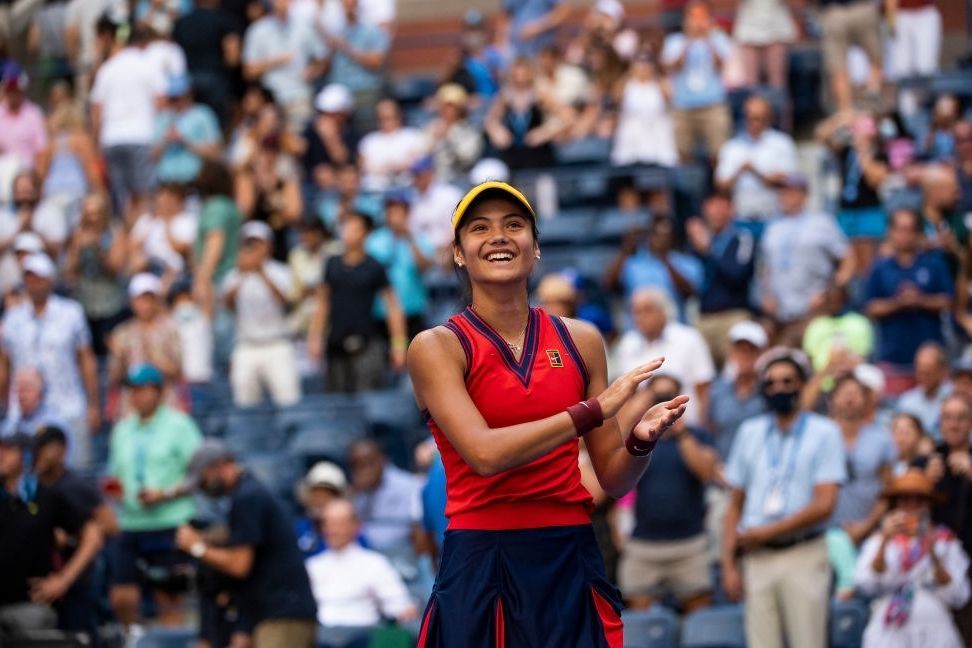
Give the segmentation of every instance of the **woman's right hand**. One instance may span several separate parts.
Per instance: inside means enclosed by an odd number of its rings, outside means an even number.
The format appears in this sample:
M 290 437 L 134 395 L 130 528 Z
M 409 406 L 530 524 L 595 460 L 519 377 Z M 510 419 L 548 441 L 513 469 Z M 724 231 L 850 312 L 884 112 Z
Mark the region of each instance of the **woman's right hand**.
M 613 381 L 597 398 L 600 405 L 604 419 L 612 418 L 635 393 L 640 385 L 651 377 L 653 372 L 662 366 L 665 358 L 659 357 L 628 372 Z

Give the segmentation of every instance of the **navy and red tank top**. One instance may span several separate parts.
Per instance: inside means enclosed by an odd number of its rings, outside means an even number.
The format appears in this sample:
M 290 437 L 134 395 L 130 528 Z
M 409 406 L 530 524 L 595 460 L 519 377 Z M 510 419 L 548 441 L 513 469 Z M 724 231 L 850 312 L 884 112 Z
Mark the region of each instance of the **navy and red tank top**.
M 517 360 L 504 339 L 471 309 L 467 309 L 444 324 L 457 336 L 466 356 L 465 385 L 472 400 L 490 428 L 499 428 L 541 419 L 554 415 L 585 398 L 589 380 L 586 366 L 563 321 L 538 308 L 530 310 L 521 358 Z M 578 463 L 579 441 L 574 438 L 529 463 L 489 477 L 480 476 L 467 464 L 426 411 L 427 422 L 439 448 L 446 472 L 447 494 L 446 514 L 449 518 L 449 529 L 503 530 L 586 524 L 593 506 L 592 498 L 581 482 Z

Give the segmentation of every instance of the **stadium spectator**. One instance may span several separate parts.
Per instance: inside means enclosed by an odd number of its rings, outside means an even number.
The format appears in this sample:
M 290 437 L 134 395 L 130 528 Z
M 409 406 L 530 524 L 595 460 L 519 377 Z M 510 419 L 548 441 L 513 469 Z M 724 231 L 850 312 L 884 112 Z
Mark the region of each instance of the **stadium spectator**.
M 760 85 L 764 75 L 768 86 L 785 91 L 787 84 L 788 60 L 788 46 L 796 40 L 798 35 L 797 28 L 789 7 L 783 0 L 745 0 L 739 5 L 733 27 L 733 38 L 739 44 L 743 67 L 745 74 L 743 81 L 746 86 L 754 87 Z
M 871 269 L 864 288 L 866 314 L 877 323 L 879 345 L 875 353 L 875 361 L 906 367 L 914 357 L 915 351 L 924 342 L 945 342 L 941 314 L 950 310 L 954 293 L 953 282 L 944 258 L 938 250 L 924 250 L 921 216 L 909 209 L 897 209 L 891 214 L 888 241 L 891 254 L 877 261 Z
M 880 29 L 881 22 L 877 4 L 866 0 L 823 0 L 821 4 L 822 50 L 838 115 L 847 115 L 853 108 L 853 99 L 848 59 L 849 47 L 854 46 L 861 48 L 866 55 L 869 68 L 866 89 L 870 97 L 876 97 L 880 91 L 883 80 Z
M 799 396 L 811 373 L 809 362 L 800 351 L 777 348 L 762 354 L 758 366 L 761 388 L 770 414 L 750 419 L 739 428 L 724 475 L 732 491 L 724 522 L 722 546 L 722 569 L 724 589 L 736 601 L 745 593 L 745 625 L 747 645 L 755 647 L 780 645 L 783 641 L 795 648 L 824 646 L 827 638 L 827 615 L 831 577 L 822 527 L 834 511 L 840 485 L 846 480 L 846 464 L 838 428 L 828 419 L 800 409 Z
M 891 510 L 884 519 L 880 529 L 867 540 L 858 559 L 855 574 L 855 584 L 864 594 L 877 598 L 863 637 L 863 648 L 875 648 L 897 644 L 913 645 L 917 643 L 936 646 L 957 648 L 963 644 L 949 612 L 963 607 L 969 599 L 969 556 L 948 526 L 932 523 L 930 512 L 935 496 L 932 483 L 920 471 L 910 470 L 897 478 L 884 492 L 891 504 Z
M 844 287 L 854 274 L 854 260 L 846 238 L 831 215 L 806 210 L 807 183 L 803 175 L 791 174 L 783 182 L 779 192 L 781 216 L 769 224 L 760 242 L 760 268 L 758 272 L 758 289 L 762 312 L 777 325 L 776 338 L 796 346 L 802 335 L 812 311 L 822 306 L 828 286 Z
M 163 183 L 188 183 L 194 181 L 198 175 L 203 159 L 216 159 L 222 155 L 222 138 L 216 114 L 207 106 L 194 101 L 192 81 L 187 74 L 169 79 L 166 94 L 168 105 L 156 118 L 152 153 L 157 162 L 157 179 Z
M 880 498 L 880 492 L 890 484 L 896 453 L 892 439 L 881 425 L 869 419 L 868 403 L 871 398 L 868 388 L 851 374 L 839 379 L 831 394 L 829 412 L 832 419 L 840 430 L 847 464 L 847 479 L 841 488 L 830 524 L 844 530 L 856 546 L 860 544 L 879 524 L 887 508 Z
M 933 162 L 947 162 L 953 158 L 956 151 L 955 147 L 954 130 L 961 118 L 960 104 L 956 96 L 951 94 L 943 94 L 937 97 L 932 108 L 931 120 L 919 149 L 923 157 Z M 933 6 L 929 9 L 935 10 Z
M 323 531 L 324 510 L 329 503 L 346 496 L 348 487 L 347 480 L 343 470 L 336 464 L 326 461 L 322 461 L 315 464 L 298 484 L 296 490 L 297 500 L 303 508 L 303 514 L 295 521 L 295 530 L 298 546 L 306 559 L 322 553 L 327 546 Z
M 336 181 L 335 177 L 337 168 L 355 161 L 358 143 L 356 134 L 351 127 L 351 115 L 354 108 L 354 100 L 350 92 L 345 86 L 337 84 L 328 84 L 315 97 L 316 116 L 309 121 L 303 133 L 304 147 L 302 161 L 305 182 L 310 184 L 318 191 L 334 188 Z
M 704 523 L 706 512 L 705 485 L 715 477 L 718 458 L 710 436 L 689 426 L 680 418 L 662 437 L 652 454 L 652 469 L 646 472 L 638 484 L 635 497 L 635 524 L 630 538 L 624 546 L 618 571 L 620 588 L 632 609 L 648 608 L 669 592 L 676 597 L 682 610 L 687 613 L 710 604 L 712 588 Z M 639 417 L 631 410 L 670 400 L 682 392 L 679 380 L 665 374 L 653 377 L 650 389 L 642 391 L 636 406 L 618 414 L 621 428 L 630 427 Z M 620 421 L 622 415 L 628 415 L 632 420 Z
M 229 13 L 221 9 L 219 0 L 195 0 L 192 10 L 177 19 L 172 32 L 173 39 L 185 53 L 187 70 L 199 101 L 208 106 L 220 119 L 228 118 L 233 89 L 233 70 L 238 70 L 241 62 L 241 37 L 242 25 L 238 24 Z
M 232 198 L 233 188 L 229 172 L 224 163 L 204 161 L 196 184 L 202 203 L 193 250 L 193 297 L 208 315 L 212 316 L 215 304 L 214 289 L 236 265 L 239 246 L 239 231 L 242 219 L 239 209 Z
M 951 377 L 954 392 L 967 395 L 972 399 L 972 357 L 968 354 L 965 354 L 952 364 Z
M 359 164 L 362 175 L 362 187 L 368 191 L 382 191 L 407 183 L 407 171 L 422 156 L 425 149 L 425 140 L 420 130 L 403 125 L 400 107 L 394 99 L 387 98 L 379 100 L 375 107 L 378 129 L 367 134 L 362 138 L 358 146 Z
M 70 469 L 65 464 L 67 453 L 67 436 L 63 430 L 55 425 L 47 425 L 38 430 L 34 440 L 34 471 L 40 483 L 57 491 L 80 512 L 84 520 L 94 523 L 100 532 L 100 536 L 106 539 L 118 533 L 118 522 L 114 510 L 90 480 Z M 99 595 L 97 574 L 98 562 L 96 557 L 70 586 L 62 598 L 54 603 L 58 616 L 58 627 L 64 631 L 86 632 L 93 643 L 97 637 Z M 84 540 L 83 536 L 70 538 L 66 546 L 58 546 L 56 555 L 61 564 L 68 564 L 74 555 L 80 550 Z
M 536 88 L 533 64 L 530 59 L 518 58 L 511 65 L 506 77 L 485 118 L 484 127 L 488 143 L 501 159 L 511 170 L 554 166 L 554 152 L 552 143 L 568 125 L 555 117 L 560 111 L 552 102 L 552 97 L 539 95 Z
M 939 416 L 944 401 L 952 392 L 952 386 L 949 380 L 949 364 L 947 352 L 940 344 L 933 342 L 926 342 L 917 349 L 914 358 L 914 375 L 917 385 L 901 394 L 898 399 L 897 410 L 915 415 L 919 418 L 925 431 L 937 441 L 940 437 L 939 428 Z
M 49 136 L 48 144 L 38 153 L 35 167 L 42 184 L 42 197 L 62 208 L 69 223 L 76 224 L 81 200 L 92 190 L 101 191 L 105 189 L 95 142 L 85 127 L 82 113 L 70 97 L 64 103 L 52 109 L 46 122 Z
M 507 38 L 514 55 L 518 57 L 531 57 L 536 55 L 545 47 L 553 43 L 557 29 L 570 17 L 570 6 L 560 0 L 502 0 L 502 9 L 505 13 Z
M 151 150 L 158 106 L 166 88 L 166 79 L 157 67 L 149 64 L 144 51 L 149 37 L 144 28 L 134 28 L 128 44 L 114 42 L 110 56 L 97 70 L 91 92 L 91 120 L 105 160 L 113 201 L 114 213 L 123 217 L 126 222 L 141 214 L 145 200 L 155 181 Z
M 957 123 L 953 129 L 953 136 L 955 144 L 955 158 L 954 162 L 956 183 L 959 187 L 959 198 L 956 207 L 961 213 L 968 213 L 972 208 L 972 120 L 964 120 Z
M 214 341 L 212 321 L 202 306 L 193 299 L 191 285 L 188 280 L 180 280 L 173 285 L 168 294 L 171 318 L 178 337 L 181 352 L 178 359 L 182 380 L 188 391 L 189 410 L 197 416 L 208 402 L 209 385 L 214 375 L 213 349 Z
M 41 197 L 41 188 L 39 178 L 34 171 L 22 171 L 13 176 L 11 204 L 0 211 L 0 248 L 9 248 L 19 233 L 33 232 L 42 240 L 45 252 L 55 256 L 59 254 L 68 236 L 68 226 L 65 213 L 50 202 L 42 202 Z M 10 267 L 9 255 L 4 262 Z
M 921 182 L 922 199 L 921 214 L 930 229 L 929 244 L 941 250 L 946 256 L 950 269 L 954 271 L 961 267 L 961 260 L 968 254 L 970 246 L 970 231 L 958 209 L 962 200 L 962 190 L 956 176 L 948 166 L 931 164 L 922 169 Z
M 82 306 L 91 332 L 93 349 L 98 358 L 107 355 L 107 339 L 112 329 L 126 317 L 127 304 L 125 290 L 121 278 L 127 262 L 126 257 L 128 246 L 126 229 L 121 224 L 112 222 L 109 213 L 109 200 L 106 193 L 93 193 L 84 197 L 81 203 L 80 220 L 68 240 L 64 265 L 65 280 L 72 288 L 77 299 Z
M 361 524 L 362 532 L 370 547 L 392 558 L 412 558 L 414 550 L 421 546 L 421 482 L 418 477 L 391 464 L 380 446 L 374 440 L 366 439 L 353 442 L 348 449 L 347 454 L 351 480 L 351 498 Z
M 182 618 L 180 577 L 185 575 L 188 560 L 178 553 L 175 541 L 177 527 L 192 518 L 194 507 L 183 485 L 190 458 L 201 440 L 200 431 L 190 417 L 163 404 L 162 400 L 165 377 L 159 369 L 148 363 L 131 367 L 126 378 L 134 412 L 117 423 L 112 431 L 107 473 L 115 480 L 121 534 L 111 552 L 111 604 L 116 617 L 130 636 L 139 632 L 134 626 L 139 618 L 142 588 L 150 586 L 154 591 L 159 622 L 165 625 L 179 624 Z M 152 567 L 164 575 L 151 578 Z
M 630 298 L 630 309 L 634 328 L 622 335 L 615 345 L 610 356 L 611 376 L 619 376 L 653 358 L 665 357 L 665 372 L 677 379 L 686 395 L 691 399 L 684 416 L 686 425 L 703 427 L 709 408 L 709 389 L 715 373 L 710 354 L 704 340 L 697 330 L 676 320 L 672 303 L 664 291 L 656 288 L 639 288 Z
M 108 344 L 110 351 L 108 360 L 109 386 L 118 391 L 122 387 L 130 370 L 134 367 L 144 364 L 151 364 L 161 371 L 165 379 L 163 402 L 174 408 L 179 408 L 177 389 L 182 379 L 182 365 L 181 340 L 175 323 L 168 315 L 161 281 L 153 274 L 141 273 L 134 276 L 129 283 L 128 292 L 133 318 L 120 324 L 112 331 Z M 114 404 L 118 411 L 112 412 L 114 420 L 120 420 L 130 413 L 131 405 L 124 394 L 114 393 L 112 397 L 119 398 L 122 402 Z
M 840 194 L 837 218 L 843 232 L 850 239 L 858 272 L 863 273 L 870 267 L 880 242 L 887 232 L 887 219 L 878 190 L 889 173 L 888 158 L 883 139 L 879 137 L 877 119 L 873 113 L 862 112 L 849 117 L 844 113 L 838 113 L 821 123 L 817 130 L 817 138 L 829 147 L 837 159 L 840 179 Z
M 323 280 L 323 272 L 329 258 L 340 253 L 340 246 L 338 242 L 331 239 L 330 233 L 318 218 L 301 220 L 298 227 L 299 243 L 291 249 L 288 255 L 288 263 L 294 282 L 294 291 L 291 299 L 295 305 L 290 317 L 292 328 L 299 335 L 306 335 L 316 304 L 316 293 Z
M 656 59 L 650 51 L 643 49 L 634 55 L 627 74 L 618 89 L 616 98 L 618 106 L 617 124 L 614 131 L 610 162 L 617 167 L 632 164 L 656 164 L 668 167 L 675 166 L 679 160 L 675 145 L 675 135 L 670 106 L 670 88 L 666 80 L 660 76 Z M 650 131 L 643 127 L 648 123 L 653 124 Z
M 895 4 L 894 9 L 886 18 L 893 27 L 889 40 L 888 48 L 890 80 L 897 81 L 916 76 L 931 76 L 938 72 L 942 41 L 942 16 L 932 0 L 906 0 Z
M 577 317 L 578 296 L 576 287 L 566 275 L 552 273 L 544 276 L 538 284 L 535 290 L 535 295 L 540 306 L 549 314 L 561 317 Z
M 68 0 L 65 12 L 65 25 L 63 37 L 68 57 L 75 75 L 75 86 L 83 94 L 87 92 L 91 85 L 95 70 L 108 54 L 108 50 L 117 37 L 118 25 L 129 17 L 127 4 L 110 0 Z
M 184 53 L 180 47 L 170 39 L 168 35 L 160 33 L 150 26 L 141 28 L 146 30 L 148 40 L 144 50 L 148 65 L 156 67 L 164 78 L 166 86 L 171 79 L 186 76 L 187 66 Z
M 343 85 L 351 91 L 357 109 L 352 118 L 359 129 L 366 128 L 375 116 L 374 108 L 379 98 L 384 80 L 383 76 L 390 46 L 389 32 L 381 27 L 367 21 L 361 10 L 361 0 L 341 0 L 344 17 L 344 26 L 330 25 L 318 31 L 329 48 L 327 78 L 329 83 Z
M 848 297 L 846 288 L 832 286 L 825 289 L 820 305 L 804 331 L 802 347 L 811 359 L 816 374 L 813 381 L 826 382 L 826 392 L 831 388 L 833 376 L 842 371 L 851 369 L 863 359 L 870 357 L 875 342 L 872 321 L 860 313 L 847 308 Z
M 486 21 L 483 13 L 475 9 L 468 9 L 464 14 L 457 59 L 451 69 L 444 76 L 446 82 L 456 83 L 462 86 L 473 98 L 477 103 L 490 100 L 496 95 L 499 89 L 499 82 L 507 63 L 506 58 L 499 48 L 491 43 Z
M 180 0 L 140 0 L 134 4 L 134 18 L 136 23 L 151 29 L 156 33 L 165 36 L 170 35 L 179 13 Z
M 55 628 L 58 620 L 50 605 L 63 597 L 78 580 L 101 548 L 103 539 L 98 527 L 63 491 L 40 482 L 27 461 L 33 451 L 34 439 L 24 433 L 0 437 L 0 490 L 5 502 L 0 510 L 0 570 L 5 575 L 0 581 L 0 630 L 7 636 L 8 632 Z M 66 564 L 55 565 L 56 528 L 79 539 L 76 551 Z
M 766 407 L 760 388 L 755 363 L 768 344 L 767 332 L 754 321 L 744 321 L 733 324 L 728 333 L 728 351 L 726 368 L 712 383 L 708 416 L 709 426 L 715 437 L 715 445 L 723 462 L 727 459 L 739 428 L 743 422 L 766 412 Z
M 691 0 L 685 7 L 683 31 L 667 36 L 661 54 L 661 62 L 672 78 L 672 98 L 676 144 L 681 162 L 688 163 L 695 159 L 698 142 L 703 142 L 705 158 L 713 161 L 730 134 L 731 118 L 725 102 L 726 91 L 721 78 L 722 67 L 731 50 L 732 42 L 714 23 L 709 5 L 703 0 Z
M 383 204 L 382 197 L 379 192 L 364 191 L 361 186 L 361 175 L 358 167 L 353 163 L 348 163 L 336 168 L 336 185 L 332 191 L 323 192 L 316 206 L 317 214 L 329 228 L 336 231 L 349 213 L 356 211 L 367 214 L 371 219 L 380 221 L 383 217 Z
M 324 43 L 316 37 L 310 25 L 298 24 L 290 15 L 291 0 L 272 0 L 270 12 L 249 26 L 244 35 L 242 57 L 244 78 L 251 83 L 258 83 L 271 91 L 275 100 L 283 108 L 290 131 L 300 133 L 312 112 L 310 87 L 306 80 L 318 76 L 323 70 L 321 62 L 328 53 Z
M 151 198 L 151 209 L 140 215 L 129 233 L 128 269 L 132 272 L 154 272 L 162 276 L 168 285 L 186 270 L 188 259 L 197 236 L 198 220 L 197 215 L 186 208 L 186 189 L 181 185 L 166 182 L 160 186 Z
M 357 5 L 360 23 L 377 27 L 392 35 L 395 29 L 396 11 L 396 0 L 359 0 Z M 347 16 L 343 5 L 342 0 L 324 0 L 317 18 L 320 23 L 336 30 L 345 29 Z
M 237 591 L 241 600 L 241 613 L 253 626 L 252 640 L 255 647 L 280 646 L 307 648 L 314 647 L 316 607 L 292 525 L 284 509 L 265 486 L 236 461 L 228 449 L 219 441 L 207 440 L 194 452 L 188 473 L 188 482 L 210 497 L 227 498 L 229 502 L 228 526 L 229 536 L 225 547 L 213 546 L 205 541 L 199 531 L 186 524 L 179 527 L 175 537 L 178 547 L 208 567 L 238 579 Z
M 233 130 L 229 138 L 227 162 L 234 172 L 250 161 L 256 151 L 264 141 L 273 138 L 285 144 L 293 143 L 285 129 L 282 112 L 279 105 L 275 102 L 271 92 L 256 82 L 246 86 L 239 104 L 239 114 L 233 124 Z
M 584 137 L 591 133 L 602 103 L 603 93 L 597 84 L 592 85 L 592 81 L 582 67 L 566 61 L 558 45 L 550 45 L 541 50 L 536 59 L 535 71 L 536 75 L 535 86 L 539 95 L 550 100 L 550 104 L 560 108 L 559 118 L 567 122 L 568 126 L 563 135 L 566 140 Z
M 450 83 L 440 87 L 435 96 L 438 109 L 437 117 L 429 122 L 424 129 L 429 154 L 433 157 L 438 176 L 449 183 L 466 177 L 470 169 L 480 158 L 482 150 L 482 133 L 468 120 L 468 110 L 469 98 L 465 89 L 457 84 Z
M 410 222 L 412 208 L 409 196 L 400 192 L 389 194 L 385 201 L 385 226 L 377 229 L 369 235 L 365 243 L 365 253 L 383 266 L 405 319 L 407 335 L 409 340 L 426 328 L 426 318 L 428 306 L 427 290 L 423 282 L 423 273 L 435 263 L 435 248 L 421 235 L 412 234 Z M 375 315 L 380 319 L 388 319 L 388 310 L 382 300 L 375 307 Z
M 367 254 L 365 248 L 367 236 L 373 228 L 371 219 L 367 215 L 350 212 L 341 225 L 341 240 L 344 246 L 343 253 L 328 260 L 317 296 L 317 305 L 308 331 L 307 344 L 311 358 L 318 361 L 326 359 L 326 386 L 329 391 L 352 392 L 385 387 L 388 369 L 397 372 L 403 368 L 407 343 L 406 327 L 402 311 L 383 266 Z M 390 347 L 386 349 L 372 314 L 376 297 L 384 302 Z
M 229 272 L 222 282 L 221 289 L 225 304 L 235 315 L 236 331 L 235 344 L 231 361 L 231 379 L 234 403 L 238 406 L 252 406 L 261 403 L 264 387 L 268 392 L 274 405 L 285 406 L 298 402 L 301 393 L 296 356 L 285 314 L 293 292 L 293 277 L 288 267 L 270 257 L 273 233 L 268 225 L 259 221 L 249 221 L 241 229 L 241 245 L 236 269 Z
M 743 108 L 744 120 L 744 129 L 723 145 L 719 151 L 715 175 L 717 187 L 724 191 L 731 192 L 736 215 L 758 238 L 768 219 L 778 213 L 779 206 L 777 190 L 788 175 L 797 171 L 796 147 L 792 137 L 773 128 L 773 107 L 767 99 L 755 94 L 747 100 Z
M 12 391 L 17 403 L 17 407 L 8 412 L 4 418 L 0 432 L 4 435 L 10 435 L 20 433 L 32 436 L 42 427 L 54 418 L 45 402 L 45 386 L 43 376 L 37 368 L 30 366 L 24 366 L 13 375 L 13 382 Z
M 754 275 L 756 243 L 752 234 L 734 221 L 732 204 L 726 194 L 717 192 L 707 197 L 703 204 L 702 218 L 690 218 L 686 224 L 686 231 L 689 247 L 704 264 L 705 278 L 700 291 L 698 328 L 712 352 L 716 364 L 721 367 L 726 357 L 729 331 L 734 324 L 750 319 L 750 287 Z
M 649 225 L 644 247 L 638 245 L 639 230 L 632 230 L 625 237 L 617 255 L 607 270 L 604 283 L 611 289 L 623 289 L 624 295 L 629 298 L 640 288 L 657 287 L 666 293 L 671 301 L 677 305 L 677 317 L 681 322 L 686 320 L 685 301 L 697 293 L 703 282 L 705 270 L 702 264 L 695 256 L 678 251 L 675 246 L 675 222 L 670 216 L 659 214 L 654 217 Z
M 404 624 L 418 617 L 418 610 L 411 598 L 400 576 L 386 557 L 378 552 L 364 548 L 356 541 L 362 527 L 352 503 L 340 497 L 325 505 L 321 522 L 328 549 L 306 561 L 306 567 L 318 609 L 318 622 L 325 627 L 344 627 L 377 626 L 383 618 L 392 619 Z
M 450 220 L 452 212 L 462 197 L 462 192 L 458 187 L 443 181 L 438 177 L 432 159 L 425 157 L 416 162 L 411 168 L 414 193 L 409 224 L 412 232 L 417 236 L 423 236 L 439 250 L 441 256 L 447 259 L 451 259 L 453 236 Z
M 933 447 L 931 440 L 926 435 L 919 419 L 911 414 L 902 412 L 894 415 L 890 428 L 892 438 L 895 444 L 897 459 L 893 471 L 894 477 L 898 477 L 908 470 L 914 468 L 923 470 L 926 466 Z
M 56 268 L 50 258 L 42 254 L 31 254 L 24 261 L 24 281 L 27 301 L 6 312 L 2 322 L 2 370 L 0 374 L 0 394 L 9 394 L 11 379 L 22 367 L 37 367 L 44 377 L 46 385 L 46 401 L 52 414 L 65 423 L 71 439 L 70 464 L 84 467 L 92 461 L 89 435 L 98 432 L 101 423 L 96 360 L 91 348 L 91 339 L 81 306 L 75 301 L 55 295 L 52 291 L 56 276 Z M 19 415 L 17 400 L 9 395 L 10 414 Z
M 15 62 L 9 62 L 4 65 L 0 76 L 3 92 L 3 100 L 0 104 L 0 150 L 14 154 L 25 168 L 33 168 L 39 153 L 47 147 L 48 141 L 46 122 L 43 112 L 39 106 L 27 98 L 28 84 L 27 73 Z

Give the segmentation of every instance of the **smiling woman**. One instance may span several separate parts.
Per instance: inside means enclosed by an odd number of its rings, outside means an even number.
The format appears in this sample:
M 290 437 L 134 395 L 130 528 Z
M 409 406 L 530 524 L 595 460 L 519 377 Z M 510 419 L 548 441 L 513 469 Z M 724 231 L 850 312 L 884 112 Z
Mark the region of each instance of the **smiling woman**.
M 416 397 L 439 448 L 446 471 L 448 527 L 439 574 L 422 622 L 419 647 L 579 646 L 620 648 L 623 642 L 618 591 L 607 581 L 590 522 L 591 497 L 581 483 L 578 459 L 580 437 L 584 437 L 598 480 L 606 492 L 617 497 L 631 489 L 643 473 L 656 440 L 684 411 L 687 400 L 683 395 L 651 408 L 622 436 L 615 414 L 662 363 L 662 358 L 636 368 L 607 386 L 603 341 L 594 327 L 529 306 L 527 282 L 540 254 L 535 213 L 525 196 L 509 184 L 491 181 L 476 186 L 460 201 L 453 214 L 454 260 L 460 274 L 468 278 L 470 305 L 461 313 L 416 337 L 409 350 L 408 363 Z

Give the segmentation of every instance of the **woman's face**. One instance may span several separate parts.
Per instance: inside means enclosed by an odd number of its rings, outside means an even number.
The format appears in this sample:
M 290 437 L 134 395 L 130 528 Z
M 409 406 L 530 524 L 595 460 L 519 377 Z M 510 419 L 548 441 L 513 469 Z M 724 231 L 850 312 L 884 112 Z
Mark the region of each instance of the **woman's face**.
M 101 229 L 107 224 L 107 220 L 105 216 L 105 206 L 102 199 L 97 196 L 88 196 L 82 201 L 81 218 L 81 224 L 86 227 Z
M 899 417 L 894 420 L 892 427 L 892 436 L 900 457 L 911 457 L 917 455 L 921 438 L 921 433 L 912 420 L 906 417 Z
M 474 207 L 472 212 L 466 217 L 459 231 L 459 244 L 454 248 L 455 261 L 467 268 L 471 282 L 504 283 L 526 280 L 534 268 L 540 251 L 534 236 L 530 219 L 520 206 L 506 199 L 486 199 Z
M 523 62 L 514 64 L 510 71 L 510 80 L 513 86 L 517 88 L 526 88 L 532 85 L 533 81 L 533 73 L 529 65 Z

